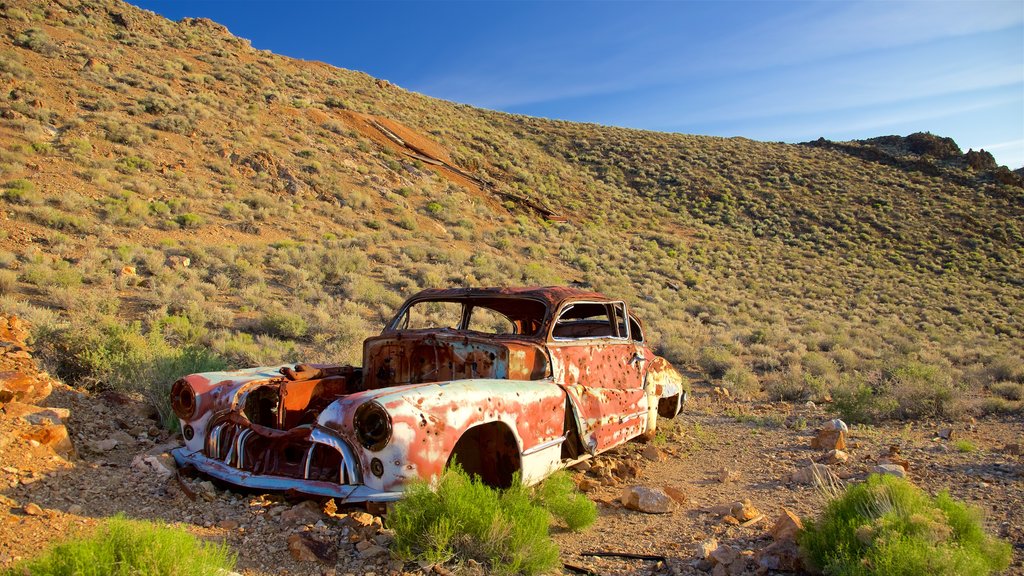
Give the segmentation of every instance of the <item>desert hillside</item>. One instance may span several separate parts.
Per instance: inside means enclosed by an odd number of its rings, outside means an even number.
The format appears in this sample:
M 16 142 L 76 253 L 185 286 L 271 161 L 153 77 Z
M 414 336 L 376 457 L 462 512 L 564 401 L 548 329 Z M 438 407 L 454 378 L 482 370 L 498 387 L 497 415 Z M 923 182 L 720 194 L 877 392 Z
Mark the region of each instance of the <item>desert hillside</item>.
M 937 422 L 981 432 L 983 452 L 1002 462 L 1002 446 L 1020 435 L 1024 400 L 1024 179 L 980 151 L 963 151 L 950 139 L 925 133 L 848 142 L 773 143 L 643 131 L 509 115 L 439 100 L 357 72 L 259 51 L 218 24 L 201 18 L 174 22 L 115 0 L 0 1 L 0 310 L 29 322 L 35 359 L 67 385 L 58 402 L 100 420 L 125 401 L 171 426 L 166 398 L 170 382 L 184 372 L 295 361 L 360 362 L 362 339 L 376 333 L 404 298 L 425 287 L 578 284 L 625 299 L 645 323 L 653 347 L 689 374 L 698 400 L 688 425 L 725 426 L 733 436 L 709 437 L 690 431 L 677 456 L 724 449 L 739 467 L 749 466 L 746 434 L 779 434 L 779 445 L 795 446 L 810 421 L 838 416 L 872 430 L 862 442 L 877 452 L 904 426 L 909 445 L 931 446 Z M 965 477 L 976 446 L 935 465 L 957 467 L 956 474 L 929 471 L 927 486 L 937 490 Z M 994 509 L 981 488 L 984 508 L 1016 528 L 1016 568 L 1021 567 L 1019 510 Z M 191 503 L 173 518 L 214 530 L 217 520 Z M 1023 499 L 1018 455 L 1001 490 L 1009 502 Z M 87 460 L 113 484 L 102 460 L 129 469 L 130 453 Z M 762 486 L 771 510 L 788 501 Z M 750 482 L 783 466 L 746 470 Z M 153 443 L 174 438 L 154 423 Z M 726 464 L 703 463 L 708 479 Z M 133 501 L 158 509 L 148 492 Z M 786 452 L 786 467 L 806 457 Z M 246 566 L 270 571 L 262 557 Z M 128 425 L 145 434 L 133 411 Z M 682 479 L 679 470 L 650 473 Z M 238 499 L 217 506 L 246 508 Z M 810 499 L 796 508 L 811 513 Z

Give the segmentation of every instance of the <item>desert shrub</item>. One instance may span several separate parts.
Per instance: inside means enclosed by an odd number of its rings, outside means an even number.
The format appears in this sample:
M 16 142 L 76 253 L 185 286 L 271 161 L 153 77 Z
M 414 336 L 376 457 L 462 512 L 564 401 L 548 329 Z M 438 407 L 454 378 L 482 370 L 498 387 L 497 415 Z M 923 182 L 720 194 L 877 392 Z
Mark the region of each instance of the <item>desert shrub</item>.
M 416 482 L 408 487 L 403 498 L 389 515 L 389 524 L 395 531 L 394 552 L 399 558 L 437 563 L 472 559 L 486 564 L 491 574 L 543 574 L 558 566 L 559 549 L 549 536 L 551 513 L 544 508 L 545 499 L 536 497 L 516 479 L 508 490 L 492 489 L 456 466 L 446 470 L 433 490 L 427 482 Z M 565 514 L 565 522 L 586 523 L 587 514 L 579 504 L 565 497 L 565 481 L 558 479 L 545 498 Z M 542 486 L 537 494 L 545 493 Z
M 48 362 L 54 365 L 57 373 L 68 381 L 91 388 L 110 388 L 139 393 L 156 408 L 164 425 L 172 427 L 177 423 L 169 407 L 170 386 L 178 378 L 189 373 L 220 370 L 226 367 L 225 361 L 206 347 L 193 345 L 177 346 L 167 341 L 160 325 L 146 332 L 138 322 L 125 323 L 111 316 L 102 316 L 94 318 L 77 318 L 69 326 L 37 336 L 37 343 Z
M 43 197 L 36 191 L 35 186 L 31 181 L 19 178 L 8 182 L 4 186 L 3 199 L 15 204 L 30 205 L 38 205 L 43 203 Z
M 990 386 L 990 390 L 993 394 L 1006 400 L 1017 401 L 1024 400 L 1024 384 L 1020 384 L 1006 381 L 1008 382 L 998 382 Z
M 733 395 L 748 398 L 755 396 L 760 392 L 761 388 L 757 376 L 744 366 L 736 365 L 729 369 L 722 378 L 722 383 Z
M 985 533 L 977 510 L 952 499 L 946 491 L 933 498 L 906 480 L 884 475 L 872 475 L 864 483 L 851 486 L 829 502 L 821 517 L 806 522 L 806 529 L 799 535 L 799 543 L 811 564 L 827 574 L 851 576 L 866 575 L 906 575 L 924 574 L 937 575 L 988 574 L 1008 568 L 1011 555 L 1011 546 Z
M 12 293 L 17 287 L 18 274 L 16 272 L 9 270 L 0 270 L 0 295 L 6 295 Z
M 50 57 L 56 55 L 59 51 L 59 47 L 43 30 L 36 28 L 30 28 L 19 34 L 15 37 L 14 42 L 15 46 L 23 47 L 39 53 L 45 56 Z
M 896 409 L 892 415 L 899 418 L 916 418 L 954 415 L 956 394 L 949 372 L 938 366 L 912 361 L 897 365 L 884 372 L 885 387 L 896 403 Z
M 203 220 L 202 216 L 189 212 L 180 214 L 175 218 L 176 223 L 183 228 L 195 228 L 200 226 L 203 224 Z
M 236 367 L 277 365 L 286 363 L 297 362 L 299 358 L 299 352 L 294 343 L 289 341 L 282 341 L 267 335 L 261 335 L 254 338 L 250 333 L 227 333 L 213 339 L 211 345 L 216 352 L 227 361 L 229 366 Z
M 570 474 L 565 471 L 559 471 L 549 477 L 539 486 L 534 491 L 534 500 L 550 512 L 556 518 L 562 521 L 570 530 L 577 531 L 583 530 L 593 524 L 597 517 L 597 509 L 595 504 L 577 490 Z
M 1024 383 L 1024 359 L 1017 356 L 1009 355 L 1002 355 L 994 358 L 989 362 L 986 368 L 986 372 L 991 382 L 1008 381 L 1013 381 Z
M 702 348 L 698 362 L 701 369 L 710 376 L 716 378 L 721 378 L 731 369 L 737 365 L 737 361 L 730 351 L 720 346 L 713 346 Z
M 65 260 L 58 260 L 50 262 L 40 262 L 27 265 L 22 269 L 21 280 L 39 287 L 53 287 L 68 288 L 79 286 L 82 282 L 83 278 L 81 273 Z
M 308 325 L 305 319 L 299 314 L 286 310 L 277 310 L 266 313 L 260 322 L 260 330 L 269 335 L 287 339 L 297 339 L 305 336 L 308 330 Z
M 5 576 L 19 576 L 26 573 L 36 576 L 131 576 L 141 573 L 156 576 L 214 576 L 232 571 L 236 559 L 226 545 L 203 542 L 182 528 L 163 526 L 153 522 L 129 520 L 119 515 L 105 521 L 93 534 L 69 540 L 53 547 L 36 558 L 24 561 L 1 573 Z

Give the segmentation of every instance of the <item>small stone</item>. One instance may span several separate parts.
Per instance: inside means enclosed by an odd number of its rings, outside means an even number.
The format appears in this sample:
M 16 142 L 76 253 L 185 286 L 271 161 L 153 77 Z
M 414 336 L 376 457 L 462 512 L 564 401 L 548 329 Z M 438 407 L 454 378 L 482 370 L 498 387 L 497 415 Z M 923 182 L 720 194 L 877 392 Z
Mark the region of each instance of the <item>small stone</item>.
M 67 513 L 75 515 L 81 515 L 83 512 L 83 507 L 77 504 L 73 504 L 68 506 Z
M 31 516 L 40 516 L 44 514 L 44 513 L 40 506 L 34 503 L 28 503 L 23 506 L 22 510 L 25 514 Z
M 588 472 L 592 468 L 592 464 L 590 460 L 586 460 L 573 465 L 571 468 L 576 471 L 583 472 Z
M 901 478 L 907 478 L 907 471 L 903 466 L 896 464 L 879 464 L 872 469 L 872 472 L 877 474 L 892 475 Z
M 791 481 L 795 483 L 804 484 L 816 484 L 826 482 L 832 473 L 827 465 L 815 463 L 803 468 L 799 469 L 791 474 Z
M 953 429 L 948 428 L 938 430 L 936 434 L 938 438 L 946 440 L 951 440 L 953 437 Z
M 777 541 L 786 540 L 795 540 L 797 534 L 804 529 L 801 519 L 795 514 L 787 508 L 783 508 L 782 513 L 770 529 L 770 533 L 773 539 Z
M 720 483 L 728 483 L 733 482 L 738 480 L 740 476 L 738 472 L 731 470 L 727 468 L 722 468 L 718 473 L 717 477 Z
M 849 454 L 841 450 L 832 449 L 821 459 L 827 464 L 833 465 L 845 463 L 849 460 Z
M 718 542 L 716 538 L 712 537 L 695 544 L 695 553 L 698 558 L 704 560 L 708 559 L 711 555 L 718 547 Z
M 714 563 L 728 566 L 729 565 L 736 561 L 739 556 L 739 550 L 729 545 L 720 545 L 710 553 L 710 557 Z
M 663 487 L 664 492 L 677 503 L 681 505 L 684 505 L 688 503 L 688 497 L 683 491 L 671 486 L 666 486 Z
M 837 430 L 841 431 L 845 434 L 849 433 L 848 427 L 846 423 L 840 419 L 834 419 L 825 423 L 822 427 L 823 430 Z
M 599 486 L 596 482 L 592 480 L 587 478 L 583 478 L 578 484 L 578 488 L 581 492 L 588 493 L 594 490 Z
M 809 445 L 815 449 L 830 450 L 834 449 L 839 450 L 844 450 L 847 448 L 846 441 L 846 433 L 840 429 L 820 429 Z
M 742 501 L 734 502 L 731 506 L 730 514 L 741 522 L 746 522 L 762 515 L 755 507 L 754 507 L 749 499 L 745 499 Z
M 662 451 L 656 446 L 652 444 L 648 444 L 644 449 L 641 455 L 646 459 L 653 462 L 661 462 L 666 460 L 666 457 Z
M 1020 443 L 1008 443 L 1003 448 L 1003 453 L 1009 455 L 1013 455 L 1018 456 L 1022 454 L 1022 447 Z
M 282 512 L 280 516 L 281 521 L 287 524 L 313 524 L 324 517 L 321 507 L 317 502 L 310 500 L 306 500 Z
M 788 539 L 774 542 L 756 553 L 754 558 L 761 571 L 773 570 L 787 572 L 803 572 L 803 566 L 799 548 L 795 540 Z
M 103 453 L 108 452 L 116 448 L 119 443 L 118 440 L 112 438 L 108 438 L 103 440 L 95 441 L 90 444 L 91 449 L 96 452 Z
M 641 486 L 631 486 L 625 488 L 620 496 L 620 500 L 627 509 L 634 510 L 646 513 L 659 514 L 668 513 L 672 511 L 676 505 L 673 499 L 660 489 Z
M 366 548 L 359 552 L 359 556 L 365 559 L 374 558 L 382 555 L 387 553 L 386 549 L 376 544 L 372 544 L 372 545 Z
M 229 519 L 225 519 L 218 522 L 217 525 L 220 528 L 227 530 L 236 530 L 239 526 L 239 522 L 235 520 Z
M 69 437 L 67 429 L 64 425 L 54 424 L 45 424 L 34 426 L 22 434 L 23 438 L 27 439 L 30 443 L 35 442 L 35 446 L 45 446 L 49 447 L 58 454 L 65 455 L 70 455 L 74 453 L 74 448 Z
M 205 500 L 211 502 L 217 499 L 217 495 L 216 488 L 211 481 L 203 481 L 198 483 L 196 492 Z

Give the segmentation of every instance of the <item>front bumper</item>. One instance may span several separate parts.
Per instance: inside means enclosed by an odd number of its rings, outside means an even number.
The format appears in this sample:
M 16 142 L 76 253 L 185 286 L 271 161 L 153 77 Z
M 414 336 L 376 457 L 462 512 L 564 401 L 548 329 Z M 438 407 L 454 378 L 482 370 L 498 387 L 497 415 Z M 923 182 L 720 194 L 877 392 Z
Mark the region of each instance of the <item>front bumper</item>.
M 364 485 L 350 485 L 269 475 L 258 475 L 232 467 L 219 460 L 212 459 L 199 452 L 189 452 L 182 446 L 171 452 L 178 466 L 191 465 L 201 472 L 216 479 L 245 488 L 276 491 L 296 491 L 307 495 L 330 497 L 337 499 L 340 503 L 387 502 L 399 500 L 403 496 L 403 492 L 388 492 L 375 490 Z

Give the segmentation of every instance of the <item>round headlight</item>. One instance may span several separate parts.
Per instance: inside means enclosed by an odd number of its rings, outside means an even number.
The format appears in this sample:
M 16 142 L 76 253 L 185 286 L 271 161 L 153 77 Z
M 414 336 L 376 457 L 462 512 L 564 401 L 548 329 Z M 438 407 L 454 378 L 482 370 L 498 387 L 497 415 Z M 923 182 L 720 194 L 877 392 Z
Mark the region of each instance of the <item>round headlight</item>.
M 390 439 L 392 431 L 391 419 L 386 410 L 379 404 L 375 402 L 368 402 L 358 407 L 353 418 L 353 424 L 357 436 L 362 446 L 371 451 L 379 451 L 386 445 Z
M 173 384 L 171 392 L 171 406 L 175 414 L 182 420 L 190 420 L 195 417 L 196 405 L 196 397 L 192 388 L 184 379 L 180 379 Z

